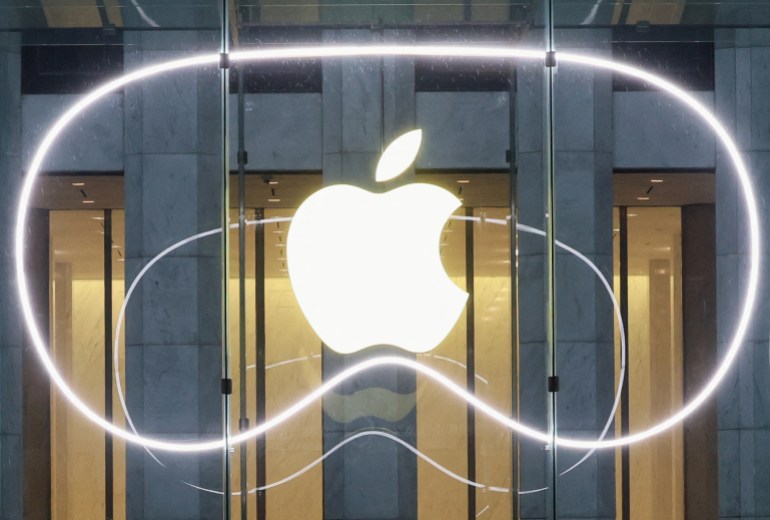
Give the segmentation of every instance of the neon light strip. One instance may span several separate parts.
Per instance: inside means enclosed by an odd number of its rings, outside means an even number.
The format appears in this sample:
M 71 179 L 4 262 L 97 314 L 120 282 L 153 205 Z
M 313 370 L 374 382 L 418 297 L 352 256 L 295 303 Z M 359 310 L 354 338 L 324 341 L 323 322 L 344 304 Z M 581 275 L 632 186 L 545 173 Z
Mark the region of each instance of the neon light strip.
M 207 236 L 217 234 L 222 230 L 216 229 L 200 233 L 171 245 L 150 260 L 134 279 L 129 287 L 118 315 L 113 351 L 113 358 L 114 373 L 118 396 L 126 419 L 133 433 L 139 435 L 129 413 L 122 388 L 122 379 L 120 374 L 119 353 L 120 335 L 127 307 L 136 287 L 152 266 L 171 252 L 191 242 Z M 557 240 L 557 246 L 573 254 L 590 267 L 603 284 L 613 304 L 614 311 L 620 330 L 621 348 L 621 368 L 615 400 L 607 421 L 598 439 L 604 439 L 613 422 L 619 404 L 624 383 L 624 371 L 626 363 L 626 348 L 624 327 L 619 305 L 608 281 L 593 262 L 577 250 Z M 508 226 L 510 218 L 500 219 L 481 217 L 453 216 L 449 219 Z M 290 359 L 265 366 L 268 369 L 322 357 L 317 354 L 310 356 Z M 291 217 L 278 217 L 262 220 L 246 220 L 246 225 L 256 225 L 291 221 Z M 541 236 L 547 236 L 544 231 L 522 224 L 517 224 L 517 230 Z M 458 361 L 448 357 L 427 353 L 422 355 L 451 363 L 466 369 L 467 366 Z M 559 474 L 563 476 L 578 467 L 597 450 L 592 449 L 568 469 Z M 148 454 L 161 466 L 166 467 L 149 448 L 144 447 Z M 187 485 L 203 491 L 212 491 L 183 481 Z M 476 378 L 488 385 L 488 381 L 476 373 Z M 525 494 L 542 490 L 520 491 Z M 230 229 L 237 229 L 238 224 L 231 224 Z M 247 369 L 255 366 L 250 364 Z
M 134 434 L 140 435 L 134 425 L 127 407 L 122 388 L 122 379 L 120 375 L 119 354 L 120 335 L 127 307 L 134 290 L 148 270 L 162 258 L 178 248 L 204 237 L 219 233 L 221 229 L 217 228 L 182 240 L 168 247 L 150 260 L 131 283 L 118 315 L 113 351 L 113 362 L 117 393 L 127 422 Z M 572 254 L 589 266 L 602 283 L 612 302 L 619 328 L 621 344 L 621 369 L 614 404 L 598 440 L 604 440 L 613 422 L 620 402 L 622 390 L 624 384 L 627 349 L 625 341 L 625 329 L 619 305 L 610 284 L 595 264 L 584 255 L 570 246 L 557 240 L 556 245 Z M 487 223 L 508 226 L 511 218 L 501 219 L 465 216 L 451 216 L 451 220 Z M 291 217 L 278 217 L 264 220 L 247 220 L 246 225 L 255 225 L 291 221 Z M 546 236 L 545 232 L 536 228 L 517 223 L 517 230 L 541 236 Z M 561 472 L 560 476 L 567 474 L 579 466 L 597 450 L 592 449 L 565 471 Z M 310 356 L 286 360 L 268 365 L 267 369 L 312 359 Z M 468 367 L 458 361 L 444 356 L 429 354 L 422 354 L 433 358 L 446 361 L 464 368 Z M 150 449 L 145 448 L 152 458 L 163 465 Z M 483 383 L 488 384 L 488 380 L 476 375 Z M 542 490 L 520 491 L 520 493 L 538 492 Z M 231 224 L 230 229 L 237 229 L 238 224 Z
M 749 276 L 740 319 L 723 360 L 708 383 L 682 410 L 647 430 L 612 440 L 594 441 L 557 437 L 555 441 L 560 446 L 585 449 L 618 447 L 646 439 L 673 426 L 694 412 L 716 389 L 734 362 L 746 333 L 755 305 L 759 281 L 760 259 L 759 219 L 754 191 L 747 169 L 736 146 L 723 126 L 707 108 L 686 92 L 663 78 L 630 66 L 594 57 L 560 52 L 557 59 L 562 63 L 573 63 L 612 71 L 641 79 L 663 90 L 684 103 L 712 128 L 732 159 L 742 192 L 749 223 Z M 27 232 L 27 215 L 33 187 L 47 153 L 59 135 L 75 117 L 104 95 L 126 85 L 161 73 L 188 67 L 217 64 L 219 54 L 207 54 L 157 64 L 129 73 L 98 88 L 80 99 L 53 124 L 36 151 L 22 186 L 17 213 L 14 244 L 19 301 L 30 338 L 45 368 L 63 396 L 91 421 L 108 431 L 132 443 L 172 451 L 194 451 L 224 448 L 224 440 L 202 442 L 176 443 L 141 437 L 112 424 L 89 408 L 66 383 L 56 369 L 47 351 L 47 345 L 34 318 L 25 270 L 25 236 Z M 544 52 L 539 50 L 481 47 L 391 45 L 363 47 L 314 47 L 256 50 L 231 53 L 231 61 L 362 56 L 405 56 L 450 57 L 544 59 Z M 398 358 L 383 358 L 362 363 L 340 374 L 277 416 L 250 431 L 234 436 L 231 440 L 233 444 L 254 437 L 285 420 L 308 404 L 308 398 L 318 398 L 334 384 L 341 382 L 339 376 L 349 377 L 378 365 L 396 365 L 407 366 L 434 379 L 493 419 L 508 427 L 534 439 L 548 442 L 548 435 L 504 416 L 471 396 L 463 396 L 461 389 L 439 374 L 417 363 Z
M 372 430 L 357 433 L 341 441 L 321 456 L 294 473 L 282 479 L 264 486 L 254 488 L 248 491 L 248 494 L 253 494 L 283 485 L 301 476 L 320 464 L 328 457 L 348 444 L 360 438 L 375 436 L 385 438 L 397 443 L 412 452 L 418 457 L 449 477 L 465 485 L 500 493 L 510 493 L 509 488 L 486 485 L 465 478 L 453 472 L 402 439 L 387 432 Z M 222 491 L 202 487 L 182 480 L 182 483 L 201 491 L 215 494 L 223 495 Z M 241 492 L 233 492 L 232 496 L 240 496 Z

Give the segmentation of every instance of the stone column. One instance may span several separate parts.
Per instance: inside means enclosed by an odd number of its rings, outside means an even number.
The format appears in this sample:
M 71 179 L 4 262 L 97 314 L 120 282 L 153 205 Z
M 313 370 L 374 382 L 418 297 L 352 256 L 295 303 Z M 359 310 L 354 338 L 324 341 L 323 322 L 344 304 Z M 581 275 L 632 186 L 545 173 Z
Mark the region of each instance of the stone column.
M 177 250 L 154 266 L 143 279 L 128 309 L 126 335 L 126 379 L 129 410 L 139 431 L 155 437 L 180 440 L 221 438 L 221 271 L 218 234 Z M 220 112 L 219 72 L 216 66 L 186 69 L 125 87 L 124 126 L 126 233 L 126 276 L 127 286 L 146 262 L 168 246 L 195 233 L 220 226 Z M 221 452 L 177 455 L 156 453 L 167 468 L 160 467 L 142 448 L 129 447 L 127 455 L 127 519 L 208 519 L 221 517 L 221 495 L 206 493 L 185 485 L 183 481 L 214 490 L 222 490 Z M 216 52 L 218 39 L 215 32 L 126 32 L 125 37 L 125 71 L 199 52 Z
M 405 130 L 413 128 L 415 117 L 414 90 L 414 68 L 411 60 L 390 58 L 356 58 L 324 61 L 323 74 L 323 175 L 325 184 L 340 183 L 354 184 L 372 191 L 385 191 L 374 181 L 374 171 L 383 147 Z M 417 519 L 417 473 L 415 456 L 387 439 L 372 437 L 349 444 L 324 462 L 324 516 L 326 520 L 357 519 Z M 411 402 L 411 412 L 398 419 L 367 416 L 340 423 L 324 413 L 324 450 L 329 450 L 352 433 L 363 429 L 386 428 L 411 445 L 416 445 L 415 376 L 411 371 L 385 368 L 362 375 L 338 389 L 348 406 L 355 407 L 354 400 L 366 399 L 370 396 Z M 324 43 L 361 44 L 412 38 L 410 31 L 386 31 L 382 34 L 366 30 L 334 30 L 324 32 Z M 405 355 L 402 350 L 384 346 L 349 355 L 339 355 L 325 347 L 323 362 L 324 378 L 329 378 L 346 367 L 375 355 Z M 408 182 L 414 175 L 406 174 L 394 183 Z M 361 409 L 372 409 L 364 403 Z
M 610 74 L 560 63 L 556 75 L 555 100 L 555 160 L 556 234 L 558 239 L 574 247 L 595 262 L 608 279 L 612 280 L 612 79 Z M 558 401 L 558 435 L 597 438 L 607 420 L 614 398 L 614 369 L 613 318 L 611 302 L 599 280 L 579 259 L 558 250 L 556 280 L 557 302 L 557 373 L 560 378 Z M 545 314 L 545 251 L 543 238 L 520 233 L 520 378 L 521 420 L 542 429 L 546 428 Z M 519 188 L 520 223 L 545 229 L 543 81 L 543 63 L 525 62 L 517 67 L 517 152 Z M 559 479 L 558 505 L 560 518 L 615 518 L 614 452 L 599 451 L 570 473 Z M 556 31 L 557 48 L 607 57 L 611 55 L 611 32 L 604 30 Z M 521 453 L 521 489 L 525 491 L 547 487 L 544 445 L 523 438 Z M 533 519 L 546 517 L 545 493 L 524 494 L 521 498 L 521 518 Z M 558 455 L 560 472 L 567 469 L 582 456 L 582 452 L 561 449 Z M 542 45 L 542 33 L 532 33 L 528 39 L 533 46 Z
M 770 459 L 767 448 L 770 443 L 770 370 L 768 366 L 768 284 L 766 261 L 757 300 L 757 309 L 745 338 L 743 349 L 726 381 L 721 385 L 718 398 L 719 506 L 721 518 L 750 518 L 770 516 Z M 767 87 L 770 81 L 770 29 L 720 29 L 715 32 L 715 97 L 717 114 L 735 138 L 752 175 L 760 213 L 759 220 L 762 231 L 763 255 L 767 255 L 770 215 L 765 201 L 770 193 L 770 94 Z M 732 165 L 723 148 L 717 147 L 716 243 L 717 247 L 717 316 L 718 360 L 722 358 L 736 327 L 745 290 L 748 265 L 748 233 L 746 213 Z
M 16 199 L 21 180 L 21 82 L 20 37 L 18 33 L 0 32 L 0 113 L 4 115 L 0 119 L 0 178 L 4 186 L 0 193 L 0 223 L 3 227 L 0 233 L 0 519 L 7 520 L 22 519 L 22 477 L 22 329 L 16 295 L 13 238 L 13 223 L 15 219 Z

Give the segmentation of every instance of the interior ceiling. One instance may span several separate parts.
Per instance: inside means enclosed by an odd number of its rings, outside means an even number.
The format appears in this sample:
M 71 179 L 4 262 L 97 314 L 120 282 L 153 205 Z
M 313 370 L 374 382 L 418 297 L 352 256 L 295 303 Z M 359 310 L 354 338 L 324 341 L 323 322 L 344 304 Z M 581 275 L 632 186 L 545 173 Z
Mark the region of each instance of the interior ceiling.
M 681 206 L 697 204 L 713 204 L 716 199 L 715 175 L 711 173 L 663 173 L 618 173 L 613 176 L 614 200 L 614 206 Z
M 711 173 L 656 172 L 652 173 L 618 173 L 613 176 L 613 205 L 618 206 L 681 206 L 695 204 L 710 204 L 715 202 L 715 176 Z M 124 188 L 122 175 L 91 175 L 85 176 L 64 175 L 40 177 L 33 199 L 33 206 L 50 209 L 116 209 L 124 207 Z M 278 208 L 296 208 L 308 196 L 322 187 L 321 175 L 312 173 L 299 174 L 246 175 L 246 195 L 247 207 Z M 466 207 L 507 207 L 509 198 L 508 174 L 475 172 L 471 173 L 419 173 L 416 180 L 443 187 L 458 196 Z M 238 193 L 236 176 L 231 176 L 231 207 L 237 207 Z
M 100 278 L 104 267 L 102 248 L 103 228 L 102 209 L 114 209 L 113 214 L 113 270 L 117 277 L 122 277 L 124 243 L 123 234 L 123 217 L 124 195 L 123 176 L 117 175 L 77 176 L 64 175 L 41 177 L 32 205 L 53 210 L 82 210 L 78 211 L 57 211 L 51 218 L 52 254 L 55 261 L 73 264 L 73 274 L 82 278 Z M 676 206 L 714 202 L 714 174 L 702 173 L 626 174 L 614 174 L 615 205 L 625 205 L 637 207 Z M 508 175 L 503 173 L 420 173 L 416 180 L 441 186 L 458 196 L 465 206 L 458 214 L 475 207 L 473 215 L 504 219 L 508 216 Z M 298 174 L 247 175 L 246 183 L 247 217 L 254 218 L 255 208 L 264 208 L 266 216 L 291 216 L 304 199 L 322 187 L 321 175 Z M 486 223 L 473 227 L 477 238 L 476 271 L 478 275 L 507 276 L 510 269 L 508 259 L 509 227 Z M 464 222 L 450 219 L 442 233 L 441 248 L 444 264 L 451 276 L 462 277 L 465 269 Z M 266 261 L 266 275 L 274 277 L 286 276 L 285 253 L 286 224 L 271 224 L 265 227 Z M 652 244 L 650 251 L 671 245 L 670 222 L 658 225 L 636 226 L 642 244 Z M 253 273 L 254 264 L 253 232 L 247 234 L 247 273 Z M 232 231 L 231 265 L 237 266 L 237 233 Z M 231 207 L 237 207 L 237 183 L 234 175 L 231 181 Z M 655 217 L 645 215 L 638 224 Z M 649 201 L 639 201 L 637 197 L 649 197 Z

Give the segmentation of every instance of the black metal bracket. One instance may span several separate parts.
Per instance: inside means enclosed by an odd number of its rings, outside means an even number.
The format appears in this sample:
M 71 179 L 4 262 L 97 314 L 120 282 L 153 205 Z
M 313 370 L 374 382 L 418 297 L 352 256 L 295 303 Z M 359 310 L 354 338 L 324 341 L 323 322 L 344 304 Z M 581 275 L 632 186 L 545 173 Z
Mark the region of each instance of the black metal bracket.
M 249 430 L 249 419 L 246 417 L 244 417 L 239 419 L 239 431 L 241 432 L 245 432 Z
M 548 392 L 551 393 L 555 393 L 559 391 L 559 377 L 557 376 L 552 376 L 548 377 Z
M 556 66 L 557 63 L 556 58 L 556 51 L 547 51 L 545 55 L 545 67 L 551 68 Z
M 238 153 L 237 159 L 240 164 L 242 158 L 242 164 L 248 164 L 248 153 L 245 149 L 244 151 L 243 149 L 242 154 L 239 150 Z
M 232 379 L 226 378 L 225 378 L 221 380 L 221 393 L 224 395 L 232 395 L 233 383 Z
M 229 69 L 230 67 L 230 58 L 228 53 L 220 53 L 219 56 L 219 68 L 224 69 Z

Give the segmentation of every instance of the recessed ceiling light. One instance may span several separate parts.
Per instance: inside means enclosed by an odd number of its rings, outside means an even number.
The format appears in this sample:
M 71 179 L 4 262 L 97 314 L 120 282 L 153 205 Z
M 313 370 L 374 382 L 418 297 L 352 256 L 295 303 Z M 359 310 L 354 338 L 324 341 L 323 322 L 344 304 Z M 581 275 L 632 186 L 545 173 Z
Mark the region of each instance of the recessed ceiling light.
M 650 197 L 644 196 L 641 196 L 637 197 L 637 200 L 642 201 L 649 201 L 650 199 Z
M 658 183 L 662 183 L 665 181 L 662 179 L 651 179 L 650 182 L 653 183 L 660 184 Z
M 71 182 L 72 186 L 76 187 L 80 187 L 85 186 L 85 182 Z
M 83 202 L 81 203 L 86 204 L 92 204 L 95 202 L 92 200 L 86 199 L 81 201 Z
M 104 217 L 100 216 L 94 216 L 90 218 L 94 219 L 92 220 L 103 221 L 104 219 Z
M 466 184 L 470 183 L 470 180 L 466 179 L 461 179 L 456 181 L 458 182 L 456 183 L 461 184 Z
M 268 184 L 271 185 L 278 185 L 279 183 L 280 182 L 275 180 L 272 180 L 268 181 Z
M 635 217 L 639 215 L 635 213 L 634 213 L 628 213 L 627 216 L 630 217 Z
M 273 202 L 271 203 L 279 202 L 282 200 L 279 198 L 268 198 L 268 202 Z

